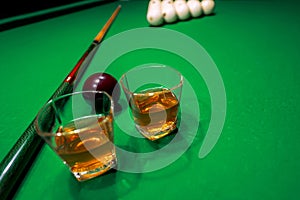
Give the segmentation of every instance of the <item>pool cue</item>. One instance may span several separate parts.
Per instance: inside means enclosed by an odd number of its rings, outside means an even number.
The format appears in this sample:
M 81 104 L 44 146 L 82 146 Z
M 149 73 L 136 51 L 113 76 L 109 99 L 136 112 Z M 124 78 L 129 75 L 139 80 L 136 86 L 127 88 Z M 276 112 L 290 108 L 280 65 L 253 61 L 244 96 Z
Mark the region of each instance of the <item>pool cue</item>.
M 40 136 L 37 133 L 34 126 L 35 118 L 29 126 L 25 131 L 20 137 L 12 148 L 6 156 L 0 163 L 0 200 L 11 199 L 16 191 L 19 185 L 22 181 L 30 167 L 35 158 L 39 152 L 44 143 Z M 120 4 L 115 10 L 109 19 L 100 31 L 96 36 L 91 44 L 68 75 L 50 98 L 49 100 L 58 96 L 69 93 L 73 90 L 73 84 L 77 77 L 79 69 L 80 69 L 84 66 L 86 58 L 92 53 L 95 53 L 95 51 L 106 34 L 109 28 L 118 14 L 121 8 Z

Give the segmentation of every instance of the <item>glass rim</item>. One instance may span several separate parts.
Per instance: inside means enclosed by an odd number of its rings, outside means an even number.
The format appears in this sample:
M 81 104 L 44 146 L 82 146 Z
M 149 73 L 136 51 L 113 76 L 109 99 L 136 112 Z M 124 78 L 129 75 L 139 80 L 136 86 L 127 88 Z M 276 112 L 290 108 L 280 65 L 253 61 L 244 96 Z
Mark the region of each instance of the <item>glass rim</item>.
M 88 93 L 103 93 L 108 96 L 111 101 L 113 101 L 112 96 L 110 95 L 105 91 L 89 90 L 85 90 L 81 91 L 78 91 L 69 93 L 62 95 L 56 97 L 51 99 L 47 102 L 45 104 L 43 107 L 52 102 L 54 102 L 58 100 L 62 99 L 66 97 L 79 94 Z
M 138 94 L 142 94 L 144 93 L 134 92 L 130 91 L 125 85 L 123 81 L 124 80 L 127 73 L 134 70 L 141 70 L 143 68 L 168 68 L 174 71 L 178 76 L 180 80 L 179 79 L 179 83 L 174 86 L 170 88 L 168 88 L 168 91 L 162 91 L 162 93 L 166 92 L 173 91 L 182 86 L 183 84 L 184 79 L 182 74 L 177 70 L 169 66 L 163 64 L 159 64 L 153 63 L 153 66 L 149 64 L 146 65 L 139 68 L 133 68 L 121 75 L 120 81 L 121 85 L 125 92 L 130 94 L 133 95 Z
M 46 108 L 50 106 L 54 106 L 52 105 L 57 101 L 70 96 L 87 93 L 101 94 L 102 93 L 106 95 L 107 95 L 110 100 L 111 104 L 110 107 L 113 113 L 114 106 L 112 96 L 107 93 L 108 92 L 102 91 L 90 90 L 87 90 L 83 91 L 78 91 L 69 93 L 52 98 L 49 100 L 41 107 L 34 120 L 34 127 L 38 135 L 45 137 L 46 136 L 54 136 L 57 134 L 55 133 L 46 132 L 42 130 L 41 129 L 39 123 L 39 119 L 41 115 L 42 111 L 43 113 L 45 109 Z

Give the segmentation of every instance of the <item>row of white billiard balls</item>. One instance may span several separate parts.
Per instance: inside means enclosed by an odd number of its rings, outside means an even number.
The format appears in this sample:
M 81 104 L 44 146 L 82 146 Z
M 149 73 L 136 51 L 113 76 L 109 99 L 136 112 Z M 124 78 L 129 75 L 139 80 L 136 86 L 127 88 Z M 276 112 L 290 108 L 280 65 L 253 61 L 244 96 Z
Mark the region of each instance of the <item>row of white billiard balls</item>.
M 174 0 L 176 1 L 170 0 L 150 0 L 148 5 L 147 16 L 147 20 L 149 24 L 154 26 L 158 26 L 164 23 L 164 22 L 169 23 L 176 22 L 174 21 L 181 20 L 185 20 L 191 17 L 198 17 L 202 15 L 202 14 L 207 15 L 211 14 L 214 10 L 215 4 L 214 0 L 201 0 L 203 1 L 197 0 Z

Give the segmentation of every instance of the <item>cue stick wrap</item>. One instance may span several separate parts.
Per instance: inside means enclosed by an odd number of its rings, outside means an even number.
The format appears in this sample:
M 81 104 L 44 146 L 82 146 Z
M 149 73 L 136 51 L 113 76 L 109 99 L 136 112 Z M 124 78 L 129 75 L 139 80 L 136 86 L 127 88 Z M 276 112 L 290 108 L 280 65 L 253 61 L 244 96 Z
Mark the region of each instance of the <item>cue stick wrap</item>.
M 12 148 L 0 163 L 0 199 L 2 200 L 11 199 L 18 188 L 16 187 L 21 183 L 35 158 L 39 152 L 44 143 L 41 137 L 37 133 L 34 126 L 35 118 L 25 131 L 20 137 Z M 49 99 L 72 92 L 74 87 L 75 77 L 76 79 L 78 74 L 79 68 L 83 72 L 87 67 L 92 59 L 98 48 L 100 43 L 104 37 L 107 31 L 119 12 L 121 6 L 119 5 L 104 26 L 100 31 L 95 38 L 92 43 L 79 60 L 75 66 L 66 78 L 54 93 Z
M 15 187 L 16 183 L 20 183 L 20 182 L 25 176 L 28 169 L 29 171 L 30 164 L 32 163 L 34 158 L 40 150 L 42 146 L 43 142 L 40 136 L 36 132 L 34 125 L 34 119 L 29 126 L 17 141 L 13 147 L 10 151 L 2 161 L 0 165 L 0 172 L 2 172 L 0 178 L 0 199 L 4 199 L 11 198 L 11 192 L 15 192 L 16 188 Z M 70 92 L 74 88 L 69 84 L 64 81 L 55 93 L 51 96 L 54 97 Z

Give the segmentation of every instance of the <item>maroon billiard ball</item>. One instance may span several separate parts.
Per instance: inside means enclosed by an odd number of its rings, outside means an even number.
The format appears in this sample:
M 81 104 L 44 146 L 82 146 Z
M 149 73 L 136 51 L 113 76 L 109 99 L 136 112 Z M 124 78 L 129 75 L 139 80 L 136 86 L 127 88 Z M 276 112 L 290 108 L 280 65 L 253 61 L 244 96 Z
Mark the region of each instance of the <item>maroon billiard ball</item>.
M 117 80 L 111 75 L 107 73 L 98 72 L 89 76 L 84 83 L 83 87 L 83 91 L 104 91 L 108 93 L 112 98 L 115 103 L 115 104 L 119 101 L 120 95 L 120 86 Z M 94 101 L 93 97 L 92 97 L 88 94 L 83 94 L 84 98 L 88 101 Z

